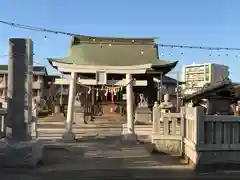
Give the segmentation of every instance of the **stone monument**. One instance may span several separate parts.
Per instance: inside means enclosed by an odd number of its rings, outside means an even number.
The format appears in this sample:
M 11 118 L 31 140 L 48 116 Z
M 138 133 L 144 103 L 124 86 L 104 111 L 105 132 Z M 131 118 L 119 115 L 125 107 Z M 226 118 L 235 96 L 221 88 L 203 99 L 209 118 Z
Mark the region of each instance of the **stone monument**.
M 140 101 L 138 104 L 138 108 L 148 108 L 148 101 L 144 96 L 144 94 L 141 94 L 139 95 Z
M 75 124 L 87 124 L 87 122 L 85 120 L 85 116 L 84 109 L 81 99 L 82 93 L 77 93 L 76 97 L 75 95 L 74 110 L 74 120 L 73 120 Z
M 42 145 L 38 139 L 32 139 L 30 134 L 31 132 L 30 125 L 32 121 L 32 75 L 33 53 L 33 43 L 31 39 L 26 39 L 11 38 L 9 41 L 9 50 L 8 73 L 8 90 L 7 94 L 8 98 L 7 114 L 6 119 L 6 129 L 7 133 L 5 138 L 1 140 L 0 155 L 0 165 L 7 167 L 33 167 L 37 165 L 42 159 Z
M 148 106 L 149 106 L 147 98 L 144 97 L 144 94 L 139 94 L 140 102 L 139 102 L 135 111 L 135 123 L 138 124 L 148 124 L 152 122 L 152 112 Z

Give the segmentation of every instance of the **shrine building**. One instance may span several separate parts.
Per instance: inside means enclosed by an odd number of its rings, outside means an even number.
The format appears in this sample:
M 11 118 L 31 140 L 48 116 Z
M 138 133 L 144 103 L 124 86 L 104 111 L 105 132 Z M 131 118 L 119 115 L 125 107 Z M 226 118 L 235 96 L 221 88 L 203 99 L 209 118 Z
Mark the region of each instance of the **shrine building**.
M 48 58 L 49 63 L 56 69 L 62 73 L 70 75 L 69 78 L 69 89 L 67 113 L 67 124 L 72 122 L 74 107 L 73 109 L 76 94 L 81 93 L 85 94 L 87 100 L 93 104 L 100 101 L 107 108 L 103 108 L 103 113 L 108 113 L 107 107 L 112 112 L 116 110 L 115 104 L 126 101 L 126 109 L 128 129 L 129 133 L 133 133 L 133 118 L 134 108 L 139 100 L 138 96 L 139 94 L 143 95 L 147 101 L 148 106 L 151 107 L 157 99 L 158 93 L 153 79 L 158 77 L 158 79 L 173 69 L 177 65 L 177 61 L 169 61 L 161 60 L 158 55 L 158 48 L 155 42 L 155 38 L 123 38 L 101 37 L 96 37 L 78 35 L 73 36 L 67 57 L 59 58 Z

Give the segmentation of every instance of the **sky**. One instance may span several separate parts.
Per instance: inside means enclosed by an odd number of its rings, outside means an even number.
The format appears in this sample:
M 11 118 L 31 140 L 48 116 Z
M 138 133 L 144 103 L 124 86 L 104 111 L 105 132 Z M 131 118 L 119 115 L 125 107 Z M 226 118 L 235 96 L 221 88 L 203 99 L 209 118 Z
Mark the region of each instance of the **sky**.
M 153 0 L 123 0 L 119 1 L 109 0 L 42 0 L 38 1 L 28 0 L 2 0 L 0 3 L 0 20 L 50 29 L 75 33 L 79 34 L 97 36 L 130 37 L 159 37 L 156 43 L 166 44 L 227 47 L 240 47 L 239 35 L 240 29 L 240 13 L 239 9 L 240 5 L 240 0 Z M 63 57 L 67 55 L 70 40 L 70 36 L 59 35 L 43 32 L 37 32 L 15 28 L 0 23 L 0 64 L 7 64 L 7 57 L 5 56 L 8 52 L 8 38 L 14 37 L 27 38 L 32 38 L 34 42 L 34 50 L 35 54 L 34 61 L 42 65 L 47 65 L 50 74 L 55 73 L 48 63 L 45 58 L 50 57 Z M 164 60 L 179 60 L 178 66 L 173 71 L 171 76 L 182 70 L 182 66 L 186 64 L 211 62 L 225 64 L 229 66 L 230 76 L 234 82 L 240 82 L 238 78 L 238 72 L 240 68 L 240 51 L 212 51 L 196 49 L 159 48 L 160 58 Z

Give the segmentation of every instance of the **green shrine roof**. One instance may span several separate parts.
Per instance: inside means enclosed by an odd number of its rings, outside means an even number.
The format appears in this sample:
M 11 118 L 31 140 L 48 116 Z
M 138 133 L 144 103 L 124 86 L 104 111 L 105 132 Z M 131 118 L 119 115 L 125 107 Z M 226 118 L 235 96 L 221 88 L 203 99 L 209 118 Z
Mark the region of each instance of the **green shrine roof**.
M 55 61 L 56 62 L 68 64 L 85 65 L 108 66 L 126 66 L 146 64 L 152 64 L 152 69 L 157 69 L 161 71 L 166 71 L 168 72 L 177 65 L 177 61 L 171 61 L 159 60 L 158 53 L 154 38 L 112 38 L 84 36 L 79 35 L 73 37 L 69 51 L 69 55 L 67 57 L 54 59 L 48 58 L 49 62 Z

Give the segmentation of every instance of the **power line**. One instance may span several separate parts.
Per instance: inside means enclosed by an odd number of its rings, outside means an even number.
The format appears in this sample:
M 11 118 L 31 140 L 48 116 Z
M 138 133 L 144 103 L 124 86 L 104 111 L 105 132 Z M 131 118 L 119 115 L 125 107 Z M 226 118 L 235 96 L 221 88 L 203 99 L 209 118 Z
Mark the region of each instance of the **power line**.
M 50 33 L 56 34 L 60 34 L 70 36 L 75 36 L 80 34 L 71 33 L 71 32 L 60 31 L 43 28 L 29 25 L 20 24 L 12 22 L 4 21 L 0 20 L 0 23 L 3 24 L 13 27 L 34 31 Z M 223 50 L 230 51 L 228 50 L 235 51 L 240 51 L 240 48 L 221 47 L 216 47 L 198 46 L 185 45 L 167 44 L 156 44 L 156 45 L 161 47 L 176 48 L 193 49 L 211 50 Z M 84 44 L 88 43 L 90 44 L 95 43 L 97 42 L 84 42 Z M 119 43 L 120 46 L 121 45 L 126 45 L 123 43 Z M 118 43 L 114 43 L 112 44 L 117 45 Z M 104 42 L 101 42 L 101 44 L 103 43 L 104 45 Z M 146 46 L 146 43 L 142 43 L 145 44 Z M 130 43 L 126 44 L 129 45 L 129 44 Z M 108 41 L 107 43 L 109 43 Z
M 77 35 L 77 34 L 60 31 L 57 31 L 43 28 L 32 26 L 20 24 L 11 22 L 4 21 L 0 20 L 0 23 L 14 27 L 18 28 L 23 29 L 34 31 L 44 32 L 57 34 L 61 34 L 71 36 Z
M 239 51 L 240 49 L 240 48 L 236 48 L 222 47 L 213 47 L 199 46 L 195 46 L 179 45 L 170 45 L 162 44 L 158 44 L 158 46 L 164 47 L 179 48 L 192 49 L 196 49 L 211 50 L 224 50 Z

